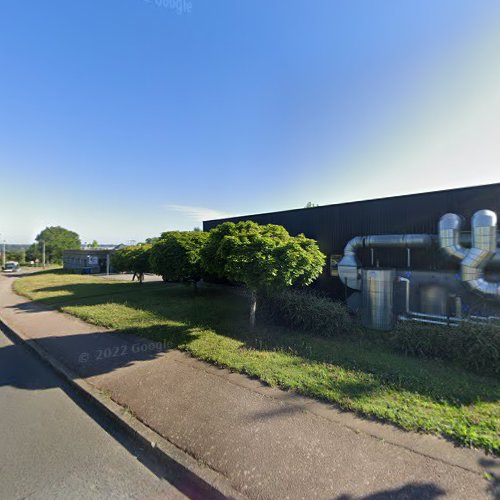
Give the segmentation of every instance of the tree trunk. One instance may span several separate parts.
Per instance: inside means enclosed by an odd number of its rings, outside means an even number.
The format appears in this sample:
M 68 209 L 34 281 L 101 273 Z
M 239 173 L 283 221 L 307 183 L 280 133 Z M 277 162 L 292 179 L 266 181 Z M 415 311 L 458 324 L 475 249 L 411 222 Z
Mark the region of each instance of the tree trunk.
M 132 281 L 134 281 L 136 277 L 136 273 L 134 272 L 132 279 Z
M 255 326 L 256 311 L 257 303 L 257 294 L 256 290 L 251 290 L 250 314 L 250 326 L 252 330 Z
M 139 276 L 139 282 L 142 286 L 142 284 L 144 280 L 144 273 L 140 273 Z

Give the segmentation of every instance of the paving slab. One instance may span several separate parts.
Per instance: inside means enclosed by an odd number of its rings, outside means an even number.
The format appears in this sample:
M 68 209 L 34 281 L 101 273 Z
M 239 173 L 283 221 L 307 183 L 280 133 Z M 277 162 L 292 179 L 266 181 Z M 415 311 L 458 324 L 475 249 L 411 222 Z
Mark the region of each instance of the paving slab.
M 51 309 L 42 307 L 16 295 L 10 289 L 11 279 L 1 278 L 0 283 L 0 315 L 8 324 L 36 342 L 79 375 L 129 410 L 141 421 L 172 443 L 227 478 L 234 488 L 251 498 L 451 498 L 478 499 L 494 497 L 493 484 L 484 478 L 484 470 L 499 475 L 500 461 L 479 451 L 457 447 L 438 437 L 402 431 L 394 427 L 363 419 L 330 405 L 263 385 L 259 381 L 209 365 L 180 352 L 132 335 L 126 335 L 96 327 Z

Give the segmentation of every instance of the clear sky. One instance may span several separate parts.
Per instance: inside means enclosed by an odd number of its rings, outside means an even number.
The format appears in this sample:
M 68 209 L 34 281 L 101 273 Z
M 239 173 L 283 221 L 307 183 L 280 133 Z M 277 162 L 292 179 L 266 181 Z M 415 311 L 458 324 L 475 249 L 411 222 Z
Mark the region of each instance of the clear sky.
M 205 219 L 302 207 L 309 201 L 325 204 L 500 181 L 500 1 L 490 0 L 161 0 L 0 0 L 0 234 L 11 243 L 30 242 L 45 225 L 62 225 L 78 232 L 84 241 L 115 242 L 143 239 L 169 229 L 191 229 Z

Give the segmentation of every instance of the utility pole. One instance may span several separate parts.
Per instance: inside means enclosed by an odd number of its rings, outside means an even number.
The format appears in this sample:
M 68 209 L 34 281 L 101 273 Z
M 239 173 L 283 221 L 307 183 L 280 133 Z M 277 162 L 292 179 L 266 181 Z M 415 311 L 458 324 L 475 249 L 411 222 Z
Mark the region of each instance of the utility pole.
M 42 240 L 42 268 L 45 269 L 46 254 L 45 253 L 45 240 Z
M 5 240 L 3 240 L 3 244 L 2 259 L 2 265 L 5 269 L 6 261 L 6 244 Z

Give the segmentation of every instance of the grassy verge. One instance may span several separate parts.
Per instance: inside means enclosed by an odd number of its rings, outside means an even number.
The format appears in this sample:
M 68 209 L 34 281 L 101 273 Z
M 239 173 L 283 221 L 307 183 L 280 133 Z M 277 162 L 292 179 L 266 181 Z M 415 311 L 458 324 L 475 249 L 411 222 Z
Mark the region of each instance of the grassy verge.
M 251 333 L 247 325 L 248 305 L 245 298 L 222 290 L 208 289 L 196 292 L 182 285 L 165 286 L 161 283 L 146 283 L 141 286 L 135 283 L 111 281 L 93 277 L 48 272 L 26 277 L 15 282 L 15 291 L 35 300 L 55 306 L 88 322 L 155 339 L 166 339 L 171 346 L 184 350 L 201 359 L 244 373 L 255 376 L 272 385 L 335 403 L 348 410 L 394 423 L 405 429 L 423 431 L 441 435 L 464 445 L 478 447 L 500 455 L 500 382 L 496 379 L 474 375 L 446 362 L 405 357 L 388 350 L 374 342 L 368 336 L 351 339 L 323 339 L 261 324 Z

